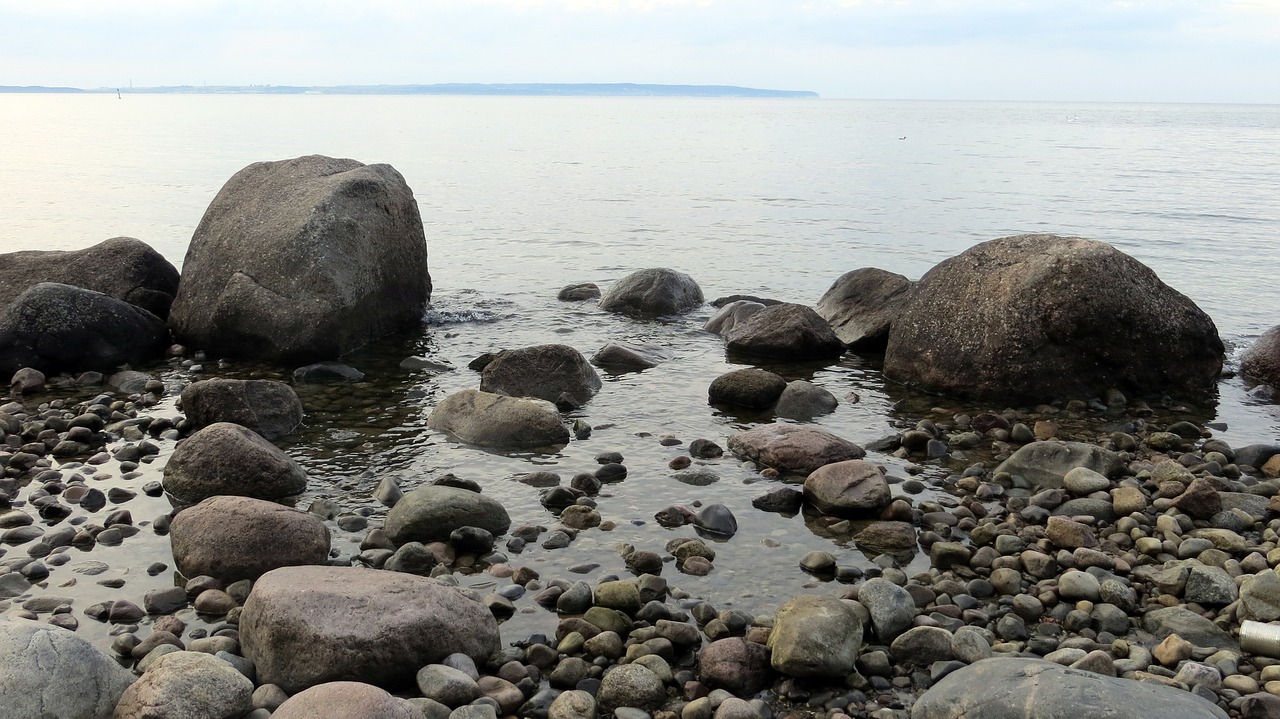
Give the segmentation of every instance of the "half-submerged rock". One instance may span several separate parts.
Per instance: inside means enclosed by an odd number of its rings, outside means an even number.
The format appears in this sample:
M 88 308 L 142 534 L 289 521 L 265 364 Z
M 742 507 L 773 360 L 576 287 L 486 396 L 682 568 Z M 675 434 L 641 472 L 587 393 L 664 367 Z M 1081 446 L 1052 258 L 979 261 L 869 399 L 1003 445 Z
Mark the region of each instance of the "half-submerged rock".
M 583 355 L 571 347 L 560 344 L 546 344 L 498 352 L 482 370 L 480 391 L 519 397 L 530 397 L 560 404 L 565 403 L 575 406 L 583 405 L 602 387 L 602 382 L 595 370 Z
M 1049 235 L 1023 235 L 987 241 L 937 265 L 916 283 L 901 315 L 892 324 L 883 367 L 886 377 L 932 391 L 956 396 L 1018 402 L 1097 397 L 1114 388 L 1133 396 L 1156 393 L 1201 397 L 1211 390 L 1222 368 L 1224 349 L 1213 321 L 1185 296 L 1164 284 L 1148 267 L 1103 242 Z
M 431 292 L 426 243 L 417 203 L 402 176 L 391 166 L 314 155 L 282 161 L 254 163 L 232 177 L 213 200 L 196 230 L 184 262 L 182 278 L 170 313 L 170 325 L 180 341 L 221 354 L 288 361 L 334 359 L 379 337 L 418 324 Z
M 430 428 L 447 432 L 463 442 L 485 447 L 536 448 L 567 444 L 571 435 L 555 405 L 547 401 L 518 398 L 476 390 L 464 390 L 448 397 L 437 405 L 428 417 L 427 423 Z
M 251 429 L 269 440 L 289 434 L 301 423 L 303 412 L 300 400 L 292 387 L 284 383 L 271 380 L 247 380 L 216 378 L 192 383 L 181 392 L 182 407 L 189 421 L 198 429 L 219 422 L 229 422 Z
M 1241 373 L 1252 379 L 1272 385 L 1280 388 L 1280 325 L 1268 330 L 1254 342 L 1241 358 Z
M 704 298 L 701 288 L 689 275 L 666 268 L 653 268 L 638 271 L 624 277 L 611 285 L 597 304 L 606 311 L 643 316 L 658 316 L 679 314 L 703 305 Z
M 744 321 L 723 332 L 729 351 L 761 356 L 793 360 L 805 360 L 837 357 L 844 353 L 845 347 L 824 319 L 808 306 L 789 303 L 779 303 L 754 312 Z
M 99 292 L 148 311 L 162 319 L 167 316 L 179 283 L 179 271 L 158 252 L 140 240 L 128 237 L 115 237 L 84 249 L 72 251 L 28 251 L 0 254 L 0 307 L 10 304 L 25 290 L 42 282 L 59 283 Z
M 853 443 L 816 427 L 789 424 L 773 423 L 731 435 L 728 439 L 729 449 L 737 456 L 780 471 L 807 474 L 825 465 L 848 460 L 862 459 L 865 455 L 865 450 Z
M 914 284 L 904 276 L 876 268 L 861 268 L 846 273 L 836 280 L 816 305 L 817 314 L 827 321 L 839 339 L 853 350 L 881 350 L 885 347 L 893 321 L 901 311 Z

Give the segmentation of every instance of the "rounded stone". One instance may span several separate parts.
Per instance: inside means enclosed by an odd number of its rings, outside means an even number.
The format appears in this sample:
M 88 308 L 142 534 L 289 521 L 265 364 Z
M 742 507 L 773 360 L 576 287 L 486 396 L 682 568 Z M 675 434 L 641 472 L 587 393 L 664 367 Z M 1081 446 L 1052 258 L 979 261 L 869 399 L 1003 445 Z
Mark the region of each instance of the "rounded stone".
M 175 563 L 185 577 L 208 575 L 229 583 L 243 579 L 255 579 L 270 570 L 286 566 L 323 564 L 328 560 L 330 533 L 323 521 L 314 515 L 266 501 L 244 497 L 218 496 L 206 500 L 179 513 L 170 524 L 170 537 Z
M 217 495 L 233 495 L 266 499 L 274 499 L 297 495 L 306 490 L 307 474 L 295 461 L 256 432 L 236 424 L 217 422 L 200 430 L 179 444 L 165 466 L 163 484 L 165 490 L 181 502 L 193 504 Z

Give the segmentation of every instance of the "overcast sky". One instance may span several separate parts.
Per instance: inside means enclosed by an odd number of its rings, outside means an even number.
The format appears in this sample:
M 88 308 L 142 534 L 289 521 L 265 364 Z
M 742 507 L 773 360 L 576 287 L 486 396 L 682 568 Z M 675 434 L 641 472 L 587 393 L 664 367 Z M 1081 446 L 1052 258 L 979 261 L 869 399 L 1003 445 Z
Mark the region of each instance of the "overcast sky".
M 455 82 L 625 82 L 732 85 L 813 90 L 832 98 L 1155 101 L 1280 103 L 1280 0 L 209 0 L 0 0 L 0 85 L 141 86 L 192 84 L 397 84 Z

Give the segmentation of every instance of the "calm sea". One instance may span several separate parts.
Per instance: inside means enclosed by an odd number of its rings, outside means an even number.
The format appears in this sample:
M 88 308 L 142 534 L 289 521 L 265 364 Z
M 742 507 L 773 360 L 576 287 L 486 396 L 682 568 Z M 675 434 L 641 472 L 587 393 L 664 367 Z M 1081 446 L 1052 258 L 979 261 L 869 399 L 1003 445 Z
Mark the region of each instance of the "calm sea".
M 739 366 L 701 326 L 708 311 L 669 323 L 637 322 L 554 300 L 559 286 L 580 281 L 607 283 L 635 269 L 667 265 L 695 276 L 709 298 L 742 292 L 813 304 L 845 270 L 874 265 L 916 278 L 937 262 L 980 241 L 1022 232 L 1053 232 L 1107 241 L 1144 262 L 1212 315 L 1233 353 L 1280 318 L 1280 106 L 1153 105 L 802 100 L 440 97 L 11 95 L 0 97 L 0 250 L 80 248 L 118 234 L 140 237 L 180 265 L 193 229 L 224 180 L 250 162 L 317 153 L 395 165 L 413 188 L 424 217 L 436 290 L 430 328 L 411 343 L 353 356 L 371 381 L 350 393 L 328 390 L 306 394 L 309 428 L 290 447 L 312 473 L 312 493 L 359 505 L 380 476 L 399 473 L 408 486 L 447 470 L 483 482 L 521 522 L 555 523 L 537 501 L 537 490 L 509 479 L 537 467 L 569 475 L 593 468 L 598 451 L 623 451 L 632 474 L 600 499 L 601 512 L 618 530 L 584 533 L 569 550 L 525 556 L 544 572 L 589 560 L 617 572 L 616 541 L 658 550 L 675 533 L 652 523 L 653 512 L 673 503 L 723 501 L 739 517 L 740 536 L 717 546 L 716 570 L 706 578 L 672 578 L 719 603 L 765 606 L 808 581 L 795 564 L 810 548 L 836 551 L 842 564 L 870 565 L 847 540 L 810 521 L 757 512 L 749 501 L 770 485 L 729 459 L 711 466 L 721 481 L 696 488 L 672 479 L 665 463 L 681 449 L 659 446 L 656 435 L 716 439 L 769 417 L 728 415 L 706 405 L 705 387 L 717 374 Z M 607 376 L 604 390 L 577 415 L 597 428 L 591 439 L 550 455 L 493 453 L 461 446 L 425 429 L 424 418 L 438 398 L 478 382 L 466 368 L 439 376 L 405 374 L 396 364 L 411 351 L 459 366 L 486 350 L 547 342 L 567 342 L 589 355 L 609 340 L 651 342 L 673 349 L 677 360 L 645 373 Z M 831 366 L 773 367 L 790 378 L 810 378 L 847 400 L 820 425 L 864 443 L 919 420 L 936 398 L 910 404 L 880 377 L 874 360 L 850 356 Z M 1192 418 L 1228 424 L 1217 434 L 1234 445 L 1278 439 L 1278 406 L 1248 399 L 1240 379 L 1222 382 L 1219 403 Z M 168 546 L 135 538 L 128 561 L 162 560 Z M 939 478 L 958 468 L 929 467 L 925 476 Z M 521 603 L 533 626 L 546 617 Z M 906 463 L 877 456 L 898 471 Z

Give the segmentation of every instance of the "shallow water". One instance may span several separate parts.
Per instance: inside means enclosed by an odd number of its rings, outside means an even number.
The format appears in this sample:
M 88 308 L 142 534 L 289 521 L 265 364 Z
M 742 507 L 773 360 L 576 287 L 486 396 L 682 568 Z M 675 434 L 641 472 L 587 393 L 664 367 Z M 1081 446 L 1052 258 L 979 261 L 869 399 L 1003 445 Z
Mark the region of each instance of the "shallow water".
M 192 229 L 222 181 L 249 162 L 315 152 L 393 163 L 407 178 L 423 210 L 436 292 L 421 332 L 375 344 L 346 358 L 367 375 L 355 385 L 297 385 L 308 414 L 304 430 L 282 442 L 312 476 L 307 498 L 332 497 L 346 510 L 384 511 L 369 495 L 383 476 L 396 476 L 406 490 L 448 472 L 479 482 L 508 508 L 514 523 L 555 524 L 555 518 L 515 476 L 539 468 L 570 476 L 595 469 L 598 452 L 621 451 L 630 474 L 599 496 L 599 511 L 616 529 L 584 531 L 567 550 L 547 551 L 535 545 L 511 559 L 550 577 L 578 578 L 567 567 L 591 561 L 601 565 L 583 579 L 624 572 L 619 543 L 660 552 L 668 540 L 694 531 L 661 528 L 652 517 L 670 504 L 723 502 L 738 517 L 738 535 L 715 543 L 715 570 L 705 578 L 664 571 L 671 583 L 720 606 L 767 612 L 796 592 L 841 590 L 839 585 L 801 573 L 798 559 L 813 548 L 834 552 L 841 566 L 872 567 L 846 534 L 833 536 L 820 522 L 756 511 L 749 501 L 777 484 L 729 457 L 705 463 L 720 480 L 698 488 L 675 481 L 666 463 L 700 436 L 725 446 L 728 434 L 771 419 L 768 414 L 728 414 L 705 403 L 710 380 L 751 360 L 726 356 L 721 339 L 700 330 L 711 308 L 666 321 L 637 321 L 554 299 L 559 286 L 580 281 L 606 283 L 640 267 L 672 266 L 698 278 L 709 298 L 740 292 L 814 304 L 834 278 L 853 267 L 878 266 L 916 278 L 936 262 L 982 240 L 1023 231 L 1049 231 L 1106 240 L 1143 261 L 1210 313 L 1234 352 L 1280 318 L 1279 178 L 1280 107 L 594 99 L 323 97 L 10 96 L 0 108 L 9 143 L 0 162 L 0 250 L 77 248 L 120 233 L 146 239 L 179 265 Z M 593 425 L 591 437 L 550 454 L 493 452 L 463 445 L 425 427 L 435 401 L 480 381 L 466 363 L 483 352 L 548 342 L 566 343 L 589 355 L 610 341 L 656 344 L 673 352 L 674 360 L 643 373 L 603 374 L 604 388 L 572 417 Z M 810 379 L 842 399 L 838 410 L 816 424 L 863 444 L 931 417 L 939 422 L 979 409 L 909 392 L 883 380 L 876 357 L 847 356 L 829 365 L 761 364 L 791 379 Z M 166 540 L 145 530 L 118 547 L 99 547 L 54 570 L 45 593 L 74 597 L 76 610 L 114 596 L 140 603 L 144 590 L 173 582 L 171 571 L 150 578 L 143 570 L 153 561 L 171 563 Z M 1153 425 L 1181 418 L 1227 425 L 1214 433 L 1235 446 L 1280 438 L 1280 407 L 1247 398 L 1241 379 L 1224 379 L 1217 404 L 1181 413 L 1156 408 Z M 873 453 L 897 478 L 916 472 L 938 484 L 984 455 L 919 465 Z M 504 630 L 508 640 L 553 628 L 555 617 L 524 598 Z M 204 364 L 208 375 L 289 378 L 292 368 L 233 361 L 219 368 L 215 351 Z M 104 465 L 93 482 L 139 487 L 158 473 L 173 444 L 162 441 L 162 455 L 131 481 Z M 417 354 L 458 368 L 442 374 L 401 370 L 399 362 Z M 127 505 L 140 522 L 167 512 L 167 502 L 140 496 Z M 1118 420 L 1096 419 L 1063 425 L 1087 438 L 1104 432 Z M 193 376 L 167 362 L 151 368 L 177 390 Z M 85 557 L 107 562 L 111 573 L 90 578 L 71 571 Z M 340 553 L 355 555 L 360 536 L 331 527 Z M 495 580 L 481 573 L 459 579 L 486 592 Z M 81 631 L 106 642 L 106 628 L 83 618 Z M 118 591 L 94 583 L 119 574 L 127 581 Z M 661 447 L 662 433 L 673 433 L 684 445 Z M 915 501 L 946 499 L 933 488 Z M 154 412 L 173 415 L 172 396 Z M 909 573 L 928 565 L 918 556 Z

